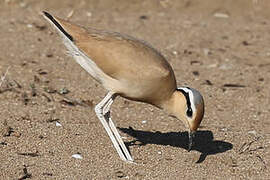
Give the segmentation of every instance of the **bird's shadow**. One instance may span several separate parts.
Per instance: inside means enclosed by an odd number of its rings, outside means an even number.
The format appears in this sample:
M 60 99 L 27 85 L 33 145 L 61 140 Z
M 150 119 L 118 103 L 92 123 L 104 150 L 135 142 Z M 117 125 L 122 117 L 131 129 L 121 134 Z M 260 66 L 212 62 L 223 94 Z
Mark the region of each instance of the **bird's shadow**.
M 187 150 L 188 148 L 188 132 L 172 132 L 162 133 L 158 131 L 154 132 L 135 130 L 133 128 L 129 127 L 130 128 L 118 128 L 118 129 L 127 134 L 137 139 L 126 143 L 128 147 L 136 145 L 143 146 L 147 144 L 153 144 L 177 147 L 182 148 Z M 211 131 L 205 130 L 207 131 L 197 131 L 194 140 L 194 144 L 192 148 L 192 150 L 198 151 L 201 153 L 200 157 L 197 161 L 196 163 L 200 163 L 204 161 L 208 155 L 213 155 L 218 153 L 222 153 L 232 149 L 233 145 L 231 143 L 223 141 L 214 140 L 213 134 Z

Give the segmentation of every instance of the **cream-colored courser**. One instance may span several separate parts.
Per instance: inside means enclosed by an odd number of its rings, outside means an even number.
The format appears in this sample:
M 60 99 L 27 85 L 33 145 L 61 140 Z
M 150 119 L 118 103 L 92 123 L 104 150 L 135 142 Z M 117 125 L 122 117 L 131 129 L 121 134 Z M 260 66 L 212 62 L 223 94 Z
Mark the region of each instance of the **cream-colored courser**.
M 97 116 L 101 122 L 109 136 L 121 159 L 127 161 L 134 161 L 122 140 L 115 126 L 110 117 L 110 107 L 115 99 L 118 95 L 128 99 L 148 103 L 165 110 L 168 114 L 182 120 L 185 125 L 189 128 L 189 151 L 192 147 L 192 140 L 195 133 L 200 124 L 204 114 L 204 103 L 203 98 L 199 92 L 192 88 L 185 87 L 177 88 L 176 83 L 175 76 L 172 68 L 164 57 L 156 50 L 145 42 L 136 39 L 132 37 L 114 32 L 92 29 L 86 29 L 59 18 L 53 16 L 46 12 L 43 12 L 44 17 L 54 26 L 61 36 L 65 45 L 75 60 L 96 80 L 104 86 L 108 93 L 102 101 L 96 105 L 95 110 Z

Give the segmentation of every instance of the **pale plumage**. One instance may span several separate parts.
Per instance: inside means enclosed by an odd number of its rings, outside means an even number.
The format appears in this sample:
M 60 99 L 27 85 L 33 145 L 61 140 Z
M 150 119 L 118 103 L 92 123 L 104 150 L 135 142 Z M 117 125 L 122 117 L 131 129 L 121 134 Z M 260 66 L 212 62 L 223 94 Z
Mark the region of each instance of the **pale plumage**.
M 95 108 L 96 113 L 111 139 L 122 160 L 133 161 L 129 152 L 126 148 L 111 119 L 109 115 L 110 106 L 113 102 L 114 98 L 118 95 L 129 99 L 148 103 L 165 110 L 171 115 L 176 117 L 184 122 L 191 132 L 196 131 L 203 117 L 204 111 L 204 106 L 203 99 L 199 92 L 191 88 L 181 88 L 177 89 L 176 84 L 175 76 L 171 67 L 164 57 L 156 50 L 145 42 L 136 39 L 127 35 L 123 35 L 119 33 L 93 29 L 86 29 L 68 22 L 62 19 L 54 17 L 44 11 L 44 16 L 58 31 L 62 38 L 64 43 L 76 61 L 95 79 L 99 82 L 109 91 L 107 95 Z M 191 138 L 190 148 L 192 144 L 192 138 Z

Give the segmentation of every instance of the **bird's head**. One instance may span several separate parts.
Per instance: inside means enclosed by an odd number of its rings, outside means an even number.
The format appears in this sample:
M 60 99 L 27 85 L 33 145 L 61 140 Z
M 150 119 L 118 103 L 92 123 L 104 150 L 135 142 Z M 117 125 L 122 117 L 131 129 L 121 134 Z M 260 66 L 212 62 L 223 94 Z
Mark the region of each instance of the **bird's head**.
M 170 104 L 169 113 L 173 116 L 181 120 L 186 126 L 189 130 L 189 150 L 191 150 L 193 142 L 193 138 L 203 118 L 204 114 L 204 101 L 202 96 L 199 91 L 196 90 L 192 88 L 186 87 L 181 87 L 176 89 L 176 90 L 173 94 L 169 104 Z

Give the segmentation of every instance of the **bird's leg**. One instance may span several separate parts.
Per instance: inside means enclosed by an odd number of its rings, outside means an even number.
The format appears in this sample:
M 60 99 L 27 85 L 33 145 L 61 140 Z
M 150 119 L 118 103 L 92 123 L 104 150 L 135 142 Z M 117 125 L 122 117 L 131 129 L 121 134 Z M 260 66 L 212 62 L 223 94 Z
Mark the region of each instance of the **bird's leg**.
M 101 102 L 97 105 L 96 104 L 95 111 L 97 116 L 101 122 L 106 131 L 109 136 L 111 140 L 121 159 L 125 161 L 132 161 L 132 159 L 117 130 L 115 126 L 114 126 L 110 117 L 110 112 L 109 110 L 114 98 L 116 97 L 114 93 L 110 92 L 109 92 Z
M 114 93 L 109 92 L 100 103 L 96 105 L 95 110 L 97 116 L 101 122 L 106 131 L 110 138 L 113 144 L 121 159 L 125 161 L 127 160 L 120 147 L 113 133 L 108 124 L 108 122 L 105 118 L 104 114 L 103 113 L 103 109 L 104 107 L 109 101 L 112 98 L 113 94 Z
M 126 147 L 119 133 L 110 116 L 110 107 L 112 104 L 116 96 L 113 96 L 108 102 L 105 106 L 103 110 L 104 115 L 105 117 L 108 121 L 110 127 L 118 142 L 128 161 L 133 161 L 133 159 L 130 154 L 130 153 Z

